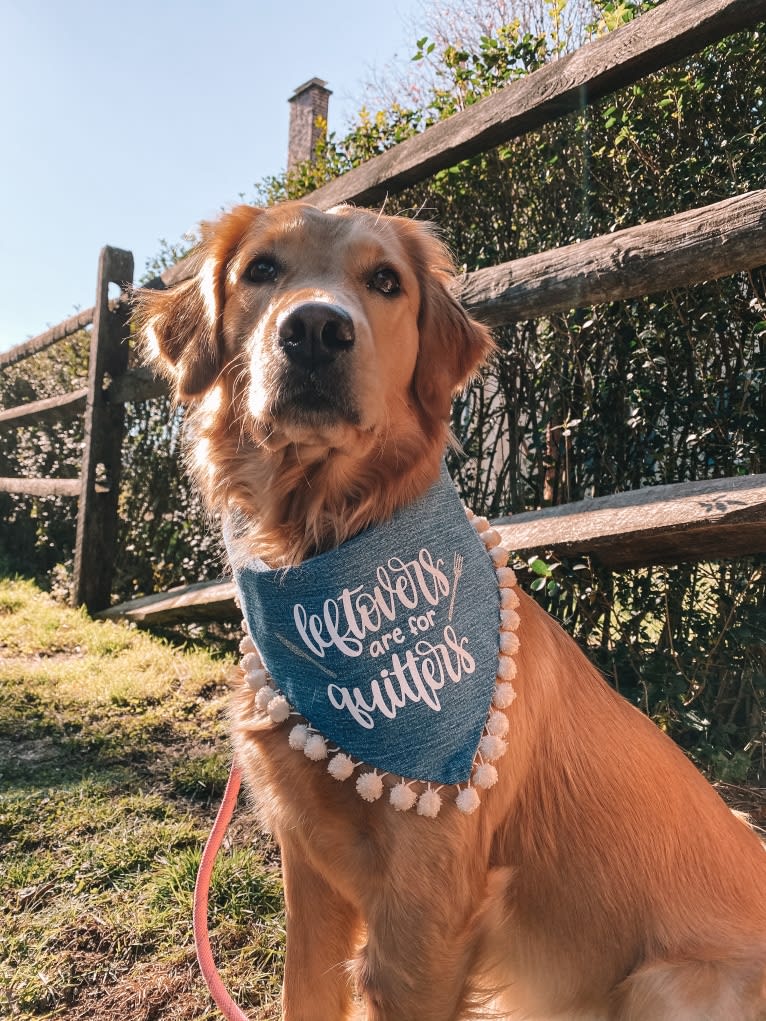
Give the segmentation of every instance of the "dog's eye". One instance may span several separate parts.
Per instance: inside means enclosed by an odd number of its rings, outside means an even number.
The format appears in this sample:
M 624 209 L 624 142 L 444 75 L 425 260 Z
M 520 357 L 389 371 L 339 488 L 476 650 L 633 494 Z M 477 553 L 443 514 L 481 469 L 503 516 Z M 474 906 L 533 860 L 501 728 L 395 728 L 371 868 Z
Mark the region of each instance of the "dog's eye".
M 369 280 L 368 287 L 377 291 L 386 296 L 394 295 L 400 291 L 400 283 L 399 278 L 395 271 L 389 267 L 381 267 L 373 272 Z
M 268 256 L 257 256 L 249 265 L 245 274 L 249 280 L 256 283 L 267 283 L 275 281 L 279 272 L 279 268 L 275 260 Z

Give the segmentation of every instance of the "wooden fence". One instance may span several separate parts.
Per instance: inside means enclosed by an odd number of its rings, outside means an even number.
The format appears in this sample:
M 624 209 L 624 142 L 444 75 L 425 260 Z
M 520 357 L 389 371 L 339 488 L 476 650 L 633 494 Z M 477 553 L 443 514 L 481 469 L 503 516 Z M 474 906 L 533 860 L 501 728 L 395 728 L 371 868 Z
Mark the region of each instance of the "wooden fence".
M 515 82 L 311 193 L 306 200 L 323 209 L 343 201 L 375 205 L 394 192 L 577 109 L 734 33 L 766 21 L 766 0 L 666 0 L 660 6 L 607 35 Z M 79 499 L 73 601 L 103 614 L 169 621 L 232 612 L 233 590 L 225 583 L 202 584 L 109 609 L 125 402 L 150 399 L 164 392 L 164 384 L 145 370 L 127 370 L 129 333 L 125 288 L 132 280 L 132 255 L 107 247 L 101 252 L 96 306 L 0 356 L 0 370 L 45 349 L 93 323 L 88 389 L 0 412 L 0 427 L 17 427 L 83 412 L 85 419 L 85 440 L 81 476 L 73 479 L 0 479 L 0 492 L 68 496 Z M 481 270 L 458 280 L 457 293 L 466 306 L 491 326 L 543 316 L 558 311 L 683 287 L 766 265 L 766 190 L 757 190 L 675 216 Z M 562 554 L 595 553 L 605 563 L 618 567 L 766 552 L 766 474 L 649 488 L 498 520 L 506 542 L 521 555 L 549 548 Z M 188 263 L 181 261 L 149 286 L 168 287 L 189 276 Z M 118 301 L 108 301 L 108 283 L 117 282 L 124 290 Z

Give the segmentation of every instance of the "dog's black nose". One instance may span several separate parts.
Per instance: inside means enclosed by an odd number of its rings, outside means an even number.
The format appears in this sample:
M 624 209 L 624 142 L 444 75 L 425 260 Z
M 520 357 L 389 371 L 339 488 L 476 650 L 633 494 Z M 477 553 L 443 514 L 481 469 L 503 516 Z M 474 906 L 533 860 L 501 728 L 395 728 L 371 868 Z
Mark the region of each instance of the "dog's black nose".
M 313 368 L 330 363 L 340 354 L 351 349 L 355 340 L 354 325 L 350 316 L 340 307 L 319 302 L 306 302 L 293 310 L 281 323 L 278 332 L 279 342 L 288 358 L 306 368 Z

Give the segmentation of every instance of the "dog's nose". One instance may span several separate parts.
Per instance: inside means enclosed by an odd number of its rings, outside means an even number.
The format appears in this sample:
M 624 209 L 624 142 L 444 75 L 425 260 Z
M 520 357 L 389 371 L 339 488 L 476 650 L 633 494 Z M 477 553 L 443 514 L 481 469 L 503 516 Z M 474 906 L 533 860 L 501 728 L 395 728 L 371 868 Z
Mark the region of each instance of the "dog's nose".
M 293 310 L 280 324 L 278 334 L 280 344 L 288 358 L 304 367 L 311 368 L 330 363 L 338 356 L 352 347 L 355 340 L 354 326 L 351 317 L 340 307 L 319 302 L 306 302 Z

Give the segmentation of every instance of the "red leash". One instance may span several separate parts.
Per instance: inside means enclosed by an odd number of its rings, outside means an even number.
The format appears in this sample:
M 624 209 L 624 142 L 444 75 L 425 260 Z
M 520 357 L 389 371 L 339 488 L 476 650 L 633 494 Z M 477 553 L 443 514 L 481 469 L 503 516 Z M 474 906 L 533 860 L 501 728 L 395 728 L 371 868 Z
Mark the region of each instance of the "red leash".
M 207 916 L 210 881 L 216 857 L 233 814 L 241 782 L 241 772 L 237 764 L 233 762 L 222 801 L 211 832 L 203 851 L 195 885 L 193 912 L 193 928 L 198 962 L 211 995 L 227 1021 L 248 1021 L 247 1017 L 234 1002 L 227 991 L 215 966 L 209 939 Z

